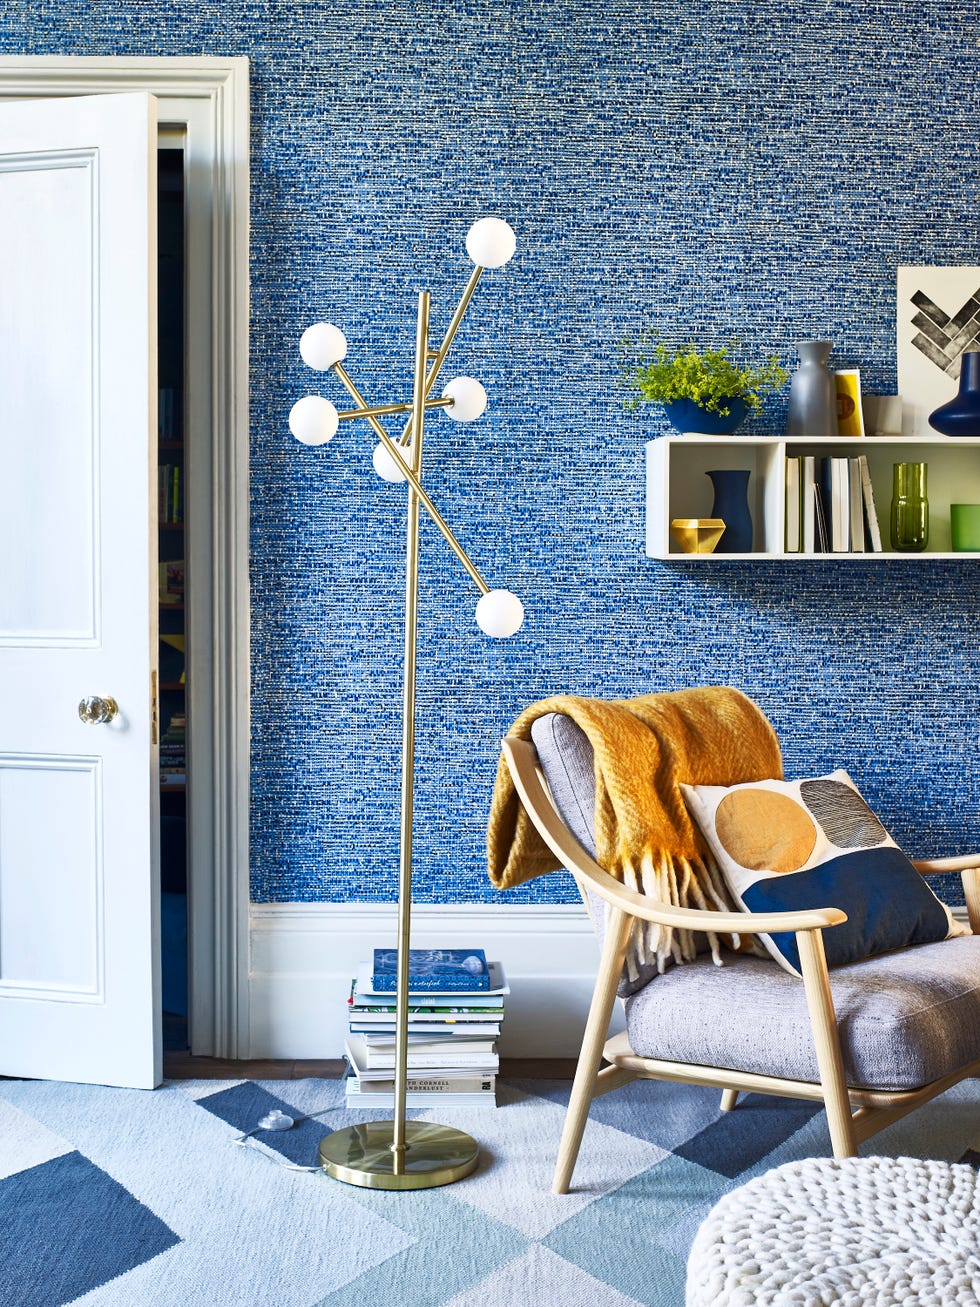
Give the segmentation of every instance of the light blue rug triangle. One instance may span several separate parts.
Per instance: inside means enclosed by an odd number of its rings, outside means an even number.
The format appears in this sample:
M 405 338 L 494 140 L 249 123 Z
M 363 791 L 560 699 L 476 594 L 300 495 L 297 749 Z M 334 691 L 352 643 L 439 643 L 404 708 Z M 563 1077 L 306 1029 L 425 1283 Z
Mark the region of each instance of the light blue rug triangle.
M 778 1164 L 830 1152 L 824 1117 L 811 1106 L 751 1095 L 723 1116 L 714 1091 L 641 1082 L 595 1102 L 570 1195 L 551 1195 L 550 1182 L 568 1082 L 522 1081 L 501 1086 L 498 1109 L 414 1113 L 466 1130 L 482 1143 L 481 1165 L 472 1177 L 446 1188 L 403 1194 L 356 1189 L 311 1171 L 320 1137 L 333 1129 L 385 1113 L 348 1114 L 339 1081 L 178 1082 L 151 1093 L 41 1082 L 0 1081 L 0 1307 L 135 1307 L 375 1307 L 559 1307 L 683 1306 L 687 1254 L 700 1223 L 722 1195 Z M 977 1163 L 980 1158 L 980 1083 L 967 1082 L 875 1137 L 875 1153 Z M 235 1143 L 273 1108 L 295 1117 L 321 1114 L 281 1133 L 261 1132 L 252 1146 Z

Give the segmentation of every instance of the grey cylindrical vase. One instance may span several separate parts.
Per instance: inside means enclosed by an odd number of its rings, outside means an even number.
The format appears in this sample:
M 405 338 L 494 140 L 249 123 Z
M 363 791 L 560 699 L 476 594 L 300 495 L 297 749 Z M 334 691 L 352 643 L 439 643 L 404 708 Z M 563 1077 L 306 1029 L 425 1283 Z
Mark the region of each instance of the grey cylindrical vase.
M 798 346 L 801 362 L 791 379 L 786 433 L 788 438 L 795 439 L 818 437 L 836 438 L 838 434 L 837 401 L 835 378 L 826 363 L 833 345 L 826 341 L 805 341 Z

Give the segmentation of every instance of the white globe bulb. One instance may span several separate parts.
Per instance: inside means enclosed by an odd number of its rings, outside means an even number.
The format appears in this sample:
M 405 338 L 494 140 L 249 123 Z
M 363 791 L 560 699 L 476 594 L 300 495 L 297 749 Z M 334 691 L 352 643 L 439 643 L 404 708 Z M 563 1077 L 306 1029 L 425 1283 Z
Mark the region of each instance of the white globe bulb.
M 320 445 L 330 440 L 337 430 L 338 424 L 338 413 L 334 405 L 323 397 L 310 395 L 301 399 L 294 404 L 289 414 L 289 429 L 297 440 L 306 445 Z
M 476 607 L 476 619 L 481 631 L 494 638 L 507 638 L 513 635 L 520 629 L 524 619 L 524 608 L 518 597 L 509 591 L 502 589 L 494 589 L 482 596 Z
M 372 457 L 374 469 L 378 476 L 387 482 L 394 483 L 401 483 L 407 479 L 402 468 L 398 466 L 395 459 L 384 444 L 379 443 L 374 449 Z
M 347 354 L 347 342 L 343 332 L 334 325 L 324 322 L 319 322 L 306 329 L 300 339 L 300 351 L 303 361 L 312 368 L 319 371 L 326 371 L 345 358 Z
M 454 402 L 444 410 L 449 417 L 457 421 L 466 422 L 475 420 L 481 416 L 487 407 L 488 398 L 485 389 L 479 381 L 466 377 L 456 377 L 447 384 L 442 393 L 443 398 L 451 398 Z
M 474 264 L 481 267 L 496 268 L 505 265 L 512 257 L 516 248 L 516 235 L 508 223 L 502 219 L 487 217 L 478 220 L 470 228 L 466 238 L 466 249 Z

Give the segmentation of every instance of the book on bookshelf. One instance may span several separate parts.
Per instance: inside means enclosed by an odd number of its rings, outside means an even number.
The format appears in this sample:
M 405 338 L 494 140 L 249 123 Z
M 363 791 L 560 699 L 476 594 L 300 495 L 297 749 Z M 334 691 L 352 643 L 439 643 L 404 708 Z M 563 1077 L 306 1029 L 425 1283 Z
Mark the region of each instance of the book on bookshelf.
M 418 1089 L 410 1088 L 406 1090 L 406 1108 L 413 1109 L 460 1107 L 471 1108 L 476 1107 L 487 1108 L 496 1106 L 496 1096 L 493 1076 L 473 1082 L 474 1088 L 456 1092 L 437 1089 Z M 345 1097 L 346 1105 L 352 1110 L 360 1110 L 380 1108 L 391 1109 L 394 1105 L 394 1081 L 387 1081 L 362 1085 L 352 1076 L 347 1082 Z M 485 1084 L 491 1085 L 488 1089 L 477 1087 Z
M 510 993 L 501 963 L 490 960 L 487 964 L 488 976 L 488 987 L 480 991 L 473 990 L 469 992 L 458 990 L 419 990 L 414 988 L 410 977 L 410 1002 L 433 1003 L 444 999 L 446 1004 L 463 1003 L 467 1006 L 500 1006 L 500 999 Z M 355 987 L 356 1003 L 367 1005 L 393 1005 L 393 994 L 392 990 L 377 990 L 374 985 L 372 967 L 370 963 L 359 964 Z
M 882 541 L 875 503 L 873 489 L 867 456 L 862 454 L 859 459 L 867 535 L 871 552 L 882 552 Z
M 159 562 L 159 601 L 161 605 L 183 603 L 185 595 L 185 565 L 183 560 L 167 560 Z
M 801 552 L 808 554 L 816 553 L 817 543 L 816 509 L 817 503 L 815 485 L 815 456 L 801 456 L 800 478 L 801 482 Z
M 475 1048 L 454 1048 L 451 1041 L 440 1047 L 408 1048 L 407 1066 L 411 1069 L 443 1073 L 454 1069 L 467 1068 L 483 1071 L 497 1070 L 498 1058 L 493 1049 L 493 1041 L 475 1041 Z M 386 1048 L 369 1047 L 358 1034 L 349 1034 L 346 1044 L 347 1055 L 358 1075 L 378 1079 L 378 1072 L 393 1072 L 395 1065 L 394 1043 Z
M 489 990 L 489 974 L 485 952 L 477 949 L 412 949 L 409 953 L 409 987 L 412 992 L 476 992 Z M 396 949 L 374 949 L 372 983 L 375 992 L 394 992 L 397 987 L 397 969 L 398 953 Z
M 849 536 L 851 553 L 865 553 L 865 525 L 861 466 L 859 457 L 852 457 L 848 461 L 849 521 Z
M 829 553 L 829 505 L 825 505 L 822 485 L 818 476 L 814 482 L 813 492 L 814 490 L 815 553 Z
M 785 550 L 788 553 L 799 553 L 801 546 L 801 457 L 789 455 L 786 459 L 785 480 Z
M 448 1076 L 407 1076 L 406 1087 L 409 1093 L 456 1094 L 484 1093 L 495 1091 L 496 1073 L 477 1073 Z M 390 1078 L 370 1082 L 372 1092 L 394 1094 L 395 1080 Z M 365 1093 L 364 1087 L 355 1077 L 348 1077 L 345 1088 L 349 1097 Z
M 497 1037 L 500 1032 L 500 1022 L 487 1023 L 481 1022 L 465 1022 L 457 1025 L 453 1022 L 423 1022 L 413 1021 L 410 1016 L 408 1027 L 410 1037 L 415 1034 L 432 1035 L 452 1033 L 458 1032 L 460 1038 L 479 1037 Z M 349 1022 L 349 1031 L 366 1036 L 377 1035 L 393 1036 L 396 1029 L 394 1020 L 390 1019 L 384 1023 L 368 1022 L 352 1017 Z

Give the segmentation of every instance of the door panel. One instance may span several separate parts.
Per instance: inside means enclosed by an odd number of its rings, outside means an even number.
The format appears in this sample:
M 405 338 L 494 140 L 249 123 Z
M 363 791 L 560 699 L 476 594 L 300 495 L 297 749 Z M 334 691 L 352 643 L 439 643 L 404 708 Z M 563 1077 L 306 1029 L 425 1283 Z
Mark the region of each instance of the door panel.
M 29 992 L 60 1001 L 103 1000 L 102 981 L 104 966 L 101 914 L 103 862 L 99 845 L 102 822 L 101 767 L 98 758 L 45 759 L 37 757 L 20 760 L 9 757 L 0 761 L 0 996 L 24 997 Z M 38 812 L 58 813 L 58 820 L 40 823 L 35 819 Z
M 96 484 L 93 400 L 95 392 L 92 320 L 97 300 L 97 152 L 90 150 L 7 155 L 0 160 L 0 341 L 8 358 L 1 366 L 5 390 L 3 402 L 5 480 L 17 493 L 8 495 L 0 522 L 0 557 L 17 561 L 0 592 L 0 639 L 17 645 L 27 640 L 95 640 L 95 591 L 94 492 Z M 57 434 L 71 431 L 72 440 L 60 440 Z
M 0 678 L 5 698 L 0 720 L 0 1074 L 152 1087 L 160 1078 L 158 842 L 158 779 L 151 723 L 151 677 L 156 665 L 156 105 L 147 95 L 121 95 L 0 105 L 0 466 L 6 504 L 0 522 Z M 88 726 L 79 719 L 78 703 L 89 694 L 113 698 L 119 711 L 106 723 Z

